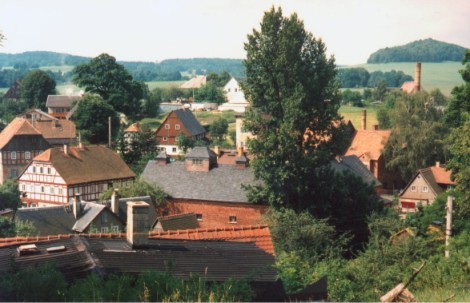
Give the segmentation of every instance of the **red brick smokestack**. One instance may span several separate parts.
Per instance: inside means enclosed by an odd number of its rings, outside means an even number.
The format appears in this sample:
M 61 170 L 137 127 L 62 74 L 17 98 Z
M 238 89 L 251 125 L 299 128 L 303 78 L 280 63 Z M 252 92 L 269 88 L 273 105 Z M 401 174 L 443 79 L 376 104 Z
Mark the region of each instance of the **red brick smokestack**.
M 419 92 L 421 89 L 421 62 L 417 62 L 416 64 L 415 79 L 415 87 L 417 92 Z

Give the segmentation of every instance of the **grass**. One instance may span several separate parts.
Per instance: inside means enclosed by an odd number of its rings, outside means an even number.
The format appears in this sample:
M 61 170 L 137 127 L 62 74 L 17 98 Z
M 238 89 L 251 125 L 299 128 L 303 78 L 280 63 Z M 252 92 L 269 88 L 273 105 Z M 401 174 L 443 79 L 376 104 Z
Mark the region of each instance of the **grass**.
M 372 106 L 362 108 L 344 105 L 340 107 L 339 112 L 343 117 L 345 121 L 350 120 L 356 129 L 361 129 L 362 117 L 362 111 L 367 109 L 367 120 L 366 118 L 367 129 L 370 130 L 372 129 L 372 125 L 378 124 L 377 116 L 377 108 Z
M 150 91 L 156 88 L 163 88 L 171 86 L 175 86 L 178 87 L 187 81 L 152 81 L 150 82 L 145 82 L 147 85 Z
M 421 83 L 424 90 L 429 91 L 438 88 L 444 94 L 450 97 L 450 93 L 453 88 L 463 83 L 459 70 L 463 69 L 465 67 L 459 62 L 454 62 L 432 63 L 423 62 L 421 66 L 422 77 L 421 78 Z M 366 69 L 370 73 L 376 71 L 380 71 L 384 72 L 394 70 L 403 72 L 414 77 L 415 73 L 416 63 L 412 62 L 408 62 L 404 63 L 395 63 L 373 64 L 366 64 L 346 66 L 341 66 L 341 68 L 350 68 L 361 67 Z
M 440 289 L 427 289 L 419 291 L 413 291 L 411 285 L 410 290 L 419 302 L 441 302 L 455 294 L 456 296 L 449 300 L 449 302 L 470 302 L 470 289 L 459 288 L 451 289 L 446 288 Z

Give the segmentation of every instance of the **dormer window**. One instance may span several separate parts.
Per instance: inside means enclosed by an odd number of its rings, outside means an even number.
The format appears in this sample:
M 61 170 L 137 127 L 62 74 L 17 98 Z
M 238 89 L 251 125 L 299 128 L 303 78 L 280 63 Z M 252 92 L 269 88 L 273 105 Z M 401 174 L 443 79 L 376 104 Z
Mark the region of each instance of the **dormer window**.
M 202 221 L 203 217 L 202 214 L 196 214 L 196 217 L 197 221 Z
M 237 217 L 235 216 L 229 216 L 229 223 L 235 224 L 236 222 L 237 224 Z
M 192 164 L 195 165 L 202 165 L 202 160 L 200 159 L 192 159 Z

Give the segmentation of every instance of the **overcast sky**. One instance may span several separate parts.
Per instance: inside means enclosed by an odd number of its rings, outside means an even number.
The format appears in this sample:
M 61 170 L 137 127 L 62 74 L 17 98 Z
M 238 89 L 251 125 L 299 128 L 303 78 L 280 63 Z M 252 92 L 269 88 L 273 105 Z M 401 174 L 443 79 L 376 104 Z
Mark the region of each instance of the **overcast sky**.
M 470 1 L 465 0 L 283 0 L 50 0 L 0 0 L 0 29 L 6 37 L 0 52 L 5 53 L 20 53 L 25 51 L 44 50 L 94 57 L 102 53 L 108 53 L 119 60 L 132 61 L 159 61 L 172 58 L 194 58 L 198 57 L 245 58 L 244 44 L 254 28 L 258 29 L 263 15 L 272 5 L 281 6 L 286 16 L 296 12 L 304 22 L 306 29 L 326 43 L 329 54 L 335 54 L 337 64 L 364 64 L 371 53 L 381 48 L 405 44 L 420 39 L 430 38 L 470 48 Z

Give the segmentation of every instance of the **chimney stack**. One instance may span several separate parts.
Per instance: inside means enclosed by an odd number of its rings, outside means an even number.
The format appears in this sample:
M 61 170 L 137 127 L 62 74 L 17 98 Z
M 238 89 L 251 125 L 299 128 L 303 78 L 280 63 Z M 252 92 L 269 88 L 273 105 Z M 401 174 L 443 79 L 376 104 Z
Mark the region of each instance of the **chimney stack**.
M 77 193 L 74 198 L 73 201 L 73 212 L 75 219 L 78 219 L 81 215 L 81 207 L 80 194 Z
M 363 109 L 362 114 L 361 129 L 364 130 L 366 130 L 366 120 L 367 112 L 368 111 L 364 110 Z
M 220 148 L 218 145 L 214 147 L 214 151 L 217 156 L 218 159 L 220 156 Z
M 248 158 L 245 156 L 244 149 L 243 147 L 238 147 L 238 154 L 236 159 L 235 160 L 236 167 L 241 169 L 245 169 L 248 165 Z
M 119 198 L 118 193 L 119 189 L 114 189 L 111 198 L 111 209 L 114 214 L 118 215 L 119 213 Z
M 66 155 L 67 157 L 68 153 L 68 148 L 67 144 L 64 144 L 63 149 L 64 155 Z
M 135 202 L 127 202 L 127 242 L 134 248 L 144 248 L 148 247 L 149 219 L 148 220 L 149 209 L 149 204 L 142 201 L 137 201 Z
M 421 62 L 417 62 L 416 64 L 415 79 L 415 87 L 418 92 L 421 90 Z
M 438 161 L 436 161 L 435 166 L 439 168 L 440 168 L 440 162 Z

